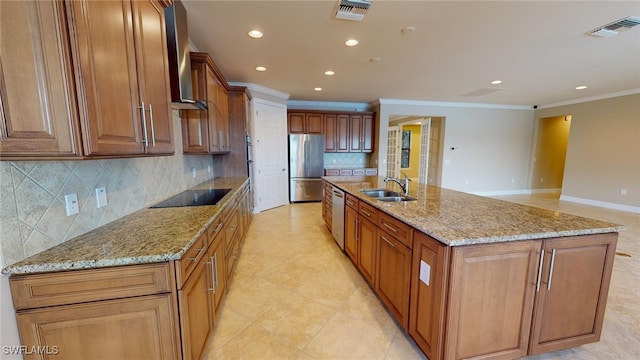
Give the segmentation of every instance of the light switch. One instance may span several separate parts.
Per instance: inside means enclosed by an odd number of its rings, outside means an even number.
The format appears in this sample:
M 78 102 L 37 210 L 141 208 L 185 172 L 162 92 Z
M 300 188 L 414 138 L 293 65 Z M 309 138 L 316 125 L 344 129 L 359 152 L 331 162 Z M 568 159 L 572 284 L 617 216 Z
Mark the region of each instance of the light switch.
M 420 280 L 428 286 L 430 285 L 430 265 L 425 262 L 421 259 L 420 266 L 420 272 L 419 276 Z
M 73 193 L 71 194 L 66 194 L 65 197 L 65 204 L 66 214 L 67 216 L 71 216 L 79 213 L 79 206 L 78 202 L 77 193 Z
M 95 189 L 96 195 L 96 200 L 97 208 L 99 208 L 103 207 L 107 205 L 107 196 L 106 187 L 103 186 Z

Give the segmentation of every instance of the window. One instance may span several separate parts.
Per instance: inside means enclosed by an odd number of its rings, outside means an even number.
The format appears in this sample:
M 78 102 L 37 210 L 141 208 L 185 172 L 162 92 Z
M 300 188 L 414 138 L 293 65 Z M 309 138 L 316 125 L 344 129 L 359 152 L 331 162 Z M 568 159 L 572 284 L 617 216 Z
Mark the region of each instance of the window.
M 409 168 L 410 150 L 411 135 L 411 131 L 409 130 L 403 130 L 402 132 L 401 155 L 401 168 Z

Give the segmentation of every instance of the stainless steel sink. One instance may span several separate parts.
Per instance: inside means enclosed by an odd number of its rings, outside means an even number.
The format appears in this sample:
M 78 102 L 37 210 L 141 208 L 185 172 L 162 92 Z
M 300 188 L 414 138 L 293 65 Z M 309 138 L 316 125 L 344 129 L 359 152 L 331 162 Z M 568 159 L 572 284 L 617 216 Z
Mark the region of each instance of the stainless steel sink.
M 367 189 L 365 190 L 360 190 L 363 194 L 368 196 L 377 198 L 386 197 L 394 197 L 401 196 L 401 194 L 397 192 L 384 189 Z
M 390 202 L 396 202 L 409 201 L 413 201 L 417 199 L 409 196 L 403 196 L 405 195 L 401 196 L 393 196 L 377 197 L 376 199 L 381 201 Z
M 377 199 L 381 201 L 390 202 L 412 201 L 416 200 L 415 198 L 408 196 L 402 194 L 394 191 L 383 189 L 368 189 L 359 191 L 363 194 Z

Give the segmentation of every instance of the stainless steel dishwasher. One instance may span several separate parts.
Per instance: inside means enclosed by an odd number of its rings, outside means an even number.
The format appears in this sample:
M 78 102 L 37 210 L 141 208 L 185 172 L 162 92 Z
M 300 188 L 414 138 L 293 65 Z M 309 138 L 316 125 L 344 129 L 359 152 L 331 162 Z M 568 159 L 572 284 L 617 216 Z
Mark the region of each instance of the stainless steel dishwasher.
M 332 192 L 332 234 L 339 247 L 344 251 L 344 231 L 345 193 L 337 187 L 333 187 Z

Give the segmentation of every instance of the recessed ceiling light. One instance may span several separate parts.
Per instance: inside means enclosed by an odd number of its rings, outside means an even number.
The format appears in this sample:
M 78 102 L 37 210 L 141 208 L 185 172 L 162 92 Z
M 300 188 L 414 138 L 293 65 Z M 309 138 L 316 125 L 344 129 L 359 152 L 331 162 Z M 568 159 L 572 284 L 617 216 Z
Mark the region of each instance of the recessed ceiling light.
M 587 86 L 581 85 L 583 86 L 578 86 L 574 89 L 578 90 L 582 90 L 587 88 Z
M 322 88 L 320 87 L 316 87 L 315 86 L 314 91 L 322 91 Z
M 402 34 L 409 34 L 415 32 L 416 28 L 412 26 L 408 26 L 404 28 L 401 31 Z
M 255 69 L 258 71 L 263 72 L 267 70 L 266 67 L 261 66 L 257 66 Z
M 351 46 L 350 47 L 358 45 L 359 42 L 357 40 L 353 39 L 350 39 L 345 42 L 346 47 L 347 46 Z
M 330 70 L 328 70 L 323 73 L 326 75 L 331 76 L 335 74 L 335 72 Z
M 500 80 L 495 80 L 490 83 L 494 85 L 500 84 L 503 82 Z
M 248 32 L 248 35 L 253 38 L 260 38 L 264 35 L 263 34 L 261 31 L 257 30 L 252 30 Z

